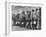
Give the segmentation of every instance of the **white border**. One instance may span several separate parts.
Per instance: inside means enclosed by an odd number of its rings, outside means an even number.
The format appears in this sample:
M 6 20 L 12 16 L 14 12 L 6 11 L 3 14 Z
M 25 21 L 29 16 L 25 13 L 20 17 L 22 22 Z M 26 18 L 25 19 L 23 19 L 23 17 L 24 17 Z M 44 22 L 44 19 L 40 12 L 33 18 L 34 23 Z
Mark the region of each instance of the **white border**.
M 11 33 L 10 34 L 13 34 L 14 35 L 15 34 L 15 31 L 12 31 L 12 27 L 11 24 L 12 22 L 11 22 L 12 20 L 11 19 L 12 17 L 11 17 L 12 16 L 11 7 L 12 5 L 19 6 L 20 5 L 20 6 L 36 6 L 36 7 L 39 7 L 40 6 L 42 9 L 41 9 L 41 18 L 42 18 L 43 12 L 44 11 L 44 7 L 43 4 L 35 4 L 35 3 L 34 4 L 33 3 L 16 3 L 16 2 L 7 2 L 7 34 Z M 43 28 L 43 22 L 41 20 L 42 30 L 38 30 L 38 32 L 42 32 L 45 29 Z M 34 32 L 37 32 L 37 30 L 34 31 Z M 32 32 L 32 29 L 31 32 Z M 41 19 L 42 20 L 42 19 Z

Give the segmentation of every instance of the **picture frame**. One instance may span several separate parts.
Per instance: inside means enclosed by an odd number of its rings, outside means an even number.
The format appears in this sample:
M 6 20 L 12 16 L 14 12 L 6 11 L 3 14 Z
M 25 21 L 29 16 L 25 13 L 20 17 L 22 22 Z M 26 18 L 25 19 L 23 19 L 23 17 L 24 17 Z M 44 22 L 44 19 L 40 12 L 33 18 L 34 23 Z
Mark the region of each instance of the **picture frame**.
M 5 24 L 5 35 L 8 35 L 10 33 L 14 35 L 15 33 L 15 31 L 12 31 L 12 25 L 11 27 L 12 23 L 12 5 L 17 6 L 32 6 L 37 7 L 41 7 L 41 18 L 42 18 L 42 14 L 44 11 L 43 12 L 44 7 L 43 4 L 39 4 L 33 3 L 27 3 L 15 2 L 7 2 L 6 0 L 5 5 L 5 17 L 6 17 L 5 21 L 6 19 Z M 42 19 L 41 19 L 41 23 L 42 27 L 41 25 L 41 30 L 39 30 L 40 32 L 43 31 L 44 27 L 43 29 Z M 37 31 L 37 30 L 36 29 L 36 31 Z M 31 30 L 31 32 L 32 32 L 32 31 Z M 35 32 L 35 31 L 34 30 L 34 32 Z

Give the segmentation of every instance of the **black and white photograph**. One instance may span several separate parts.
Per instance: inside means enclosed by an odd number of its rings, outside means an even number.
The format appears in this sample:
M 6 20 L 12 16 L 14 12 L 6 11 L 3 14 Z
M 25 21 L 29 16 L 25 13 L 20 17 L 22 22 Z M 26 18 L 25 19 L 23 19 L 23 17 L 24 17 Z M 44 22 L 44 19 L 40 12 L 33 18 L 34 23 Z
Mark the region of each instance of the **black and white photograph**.
M 26 30 L 41 30 L 41 7 L 40 6 L 36 7 L 38 6 L 17 6 L 13 5 L 11 6 L 12 10 L 11 9 L 12 13 L 12 31 L 18 31 L 23 30 L 21 31 Z
M 46 0 L 0 0 L 0 37 L 46 37 Z

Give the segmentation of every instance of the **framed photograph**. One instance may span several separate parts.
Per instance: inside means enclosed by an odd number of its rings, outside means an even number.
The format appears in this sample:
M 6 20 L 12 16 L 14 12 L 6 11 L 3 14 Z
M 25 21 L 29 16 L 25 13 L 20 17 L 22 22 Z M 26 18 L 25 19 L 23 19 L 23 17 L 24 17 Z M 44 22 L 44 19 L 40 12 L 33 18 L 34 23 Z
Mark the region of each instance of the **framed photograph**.
M 41 22 L 42 18 L 43 7 L 44 9 L 43 4 L 39 4 L 31 3 L 23 3 L 11 2 L 5 2 L 6 6 L 6 26 L 5 24 L 6 29 L 6 31 L 5 29 L 6 34 L 13 33 L 11 34 L 15 34 L 15 31 L 25 31 L 34 30 L 32 31 L 37 30 L 37 31 L 40 30 L 41 32 L 42 28 L 42 20 Z

